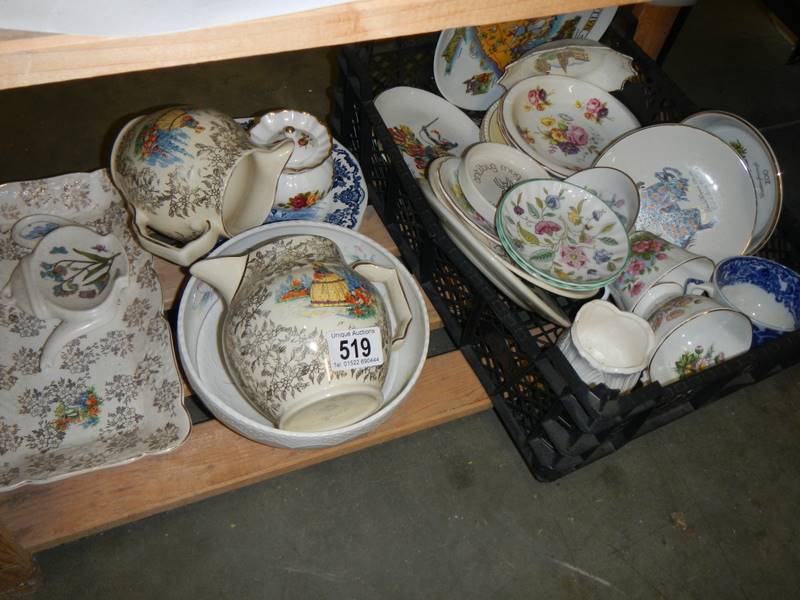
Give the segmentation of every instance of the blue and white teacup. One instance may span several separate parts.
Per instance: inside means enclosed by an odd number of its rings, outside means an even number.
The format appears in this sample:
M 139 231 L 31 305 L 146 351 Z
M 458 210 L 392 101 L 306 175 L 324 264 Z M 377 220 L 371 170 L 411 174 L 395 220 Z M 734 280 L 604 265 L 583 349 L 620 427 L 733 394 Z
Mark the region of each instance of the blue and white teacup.
M 704 291 L 719 301 L 744 313 L 751 319 L 753 330 L 753 346 L 761 345 L 766 341 L 797 329 L 800 322 L 800 275 L 780 264 L 763 258 L 748 256 L 727 258 L 716 266 L 711 282 L 707 284 L 687 284 L 687 291 L 693 292 Z

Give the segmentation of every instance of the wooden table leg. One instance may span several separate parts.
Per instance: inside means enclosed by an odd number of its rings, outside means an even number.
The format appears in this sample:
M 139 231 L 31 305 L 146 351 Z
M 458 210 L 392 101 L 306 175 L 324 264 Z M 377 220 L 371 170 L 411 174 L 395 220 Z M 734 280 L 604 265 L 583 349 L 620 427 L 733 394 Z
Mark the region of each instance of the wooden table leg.
M 32 555 L 15 541 L 11 533 L 0 524 L 0 600 L 19 598 L 34 592 L 39 586 L 41 579 L 41 573 Z

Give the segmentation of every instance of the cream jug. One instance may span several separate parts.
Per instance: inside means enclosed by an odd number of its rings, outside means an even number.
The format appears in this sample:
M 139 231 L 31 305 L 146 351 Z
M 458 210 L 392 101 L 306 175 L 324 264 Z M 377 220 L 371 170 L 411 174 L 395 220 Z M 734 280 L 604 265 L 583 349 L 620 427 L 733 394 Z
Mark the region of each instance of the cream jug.
M 325 431 L 350 425 L 377 411 L 383 404 L 382 388 L 388 369 L 391 351 L 402 344 L 411 321 L 411 312 L 395 270 L 364 262 L 348 266 L 335 243 L 326 237 L 314 235 L 294 235 L 276 239 L 252 250 L 246 255 L 207 259 L 193 264 L 191 273 L 216 288 L 224 299 L 226 307 L 221 333 L 223 356 L 232 378 L 247 399 L 279 428 L 297 431 Z M 390 306 L 388 311 L 375 286 L 375 282 L 385 285 Z
M 210 251 L 220 236 L 229 237 L 263 223 L 269 214 L 274 202 L 278 179 L 292 151 L 291 141 L 267 148 L 255 146 L 245 131 L 230 117 L 213 109 L 174 107 L 132 120 L 122 130 L 115 141 L 111 158 L 111 174 L 114 182 L 133 210 L 135 231 L 142 245 L 152 253 L 185 267 Z

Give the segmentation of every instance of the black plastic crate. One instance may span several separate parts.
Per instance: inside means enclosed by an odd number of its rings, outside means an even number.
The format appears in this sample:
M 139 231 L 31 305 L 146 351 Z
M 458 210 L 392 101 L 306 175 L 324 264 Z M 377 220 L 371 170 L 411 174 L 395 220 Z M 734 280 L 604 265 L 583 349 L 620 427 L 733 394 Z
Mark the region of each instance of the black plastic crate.
M 535 477 L 549 481 L 609 454 L 635 438 L 800 360 L 800 332 L 784 336 L 748 353 L 669 386 L 641 385 L 623 396 L 602 386 L 587 388 L 554 344 L 562 328 L 537 315 L 524 311 L 506 299 L 451 242 L 422 195 L 372 102 L 375 95 L 390 87 L 407 84 L 437 93 L 432 73 L 432 60 L 437 34 L 345 47 L 340 56 L 340 85 L 335 94 L 333 124 L 336 135 L 357 154 L 369 185 L 371 201 L 399 248 L 404 260 L 423 286 L 457 347 L 462 351 L 491 398 L 496 411 Z M 644 124 L 681 120 L 697 108 L 630 39 L 634 23 L 629 11 L 620 10 L 603 42 L 633 57 L 640 76 L 616 94 Z M 797 270 L 800 265 L 800 253 L 787 232 L 797 231 L 798 223 L 785 204 L 780 227 L 761 254 Z M 557 303 L 572 317 L 583 303 L 556 296 Z

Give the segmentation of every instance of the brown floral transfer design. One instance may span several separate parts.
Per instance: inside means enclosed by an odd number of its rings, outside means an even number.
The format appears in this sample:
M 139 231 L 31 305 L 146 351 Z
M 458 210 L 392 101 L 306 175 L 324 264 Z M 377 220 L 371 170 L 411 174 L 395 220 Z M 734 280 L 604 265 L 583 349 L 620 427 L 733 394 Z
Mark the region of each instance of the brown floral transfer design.
M 44 375 L 39 372 L 39 350 L 56 323 L 35 318 L 0 299 L 0 330 L 7 343 L 0 345 L 0 390 L 7 401 L 0 403 L 0 491 L 32 482 L 40 483 L 90 470 L 121 464 L 148 454 L 168 451 L 178 446 L 189 434 L 190 422 L 183 404 L 182 390 L 177 373 L 169 330 L 161 311 L 161 289 L 154 271 L 152 256 L 142 250 L 128 226 L 128 216 L 122 201 L 104 169 L 34 181 L 0 184 L 0 285 L 7 281 L 18 260 L 30 251 L 12 242 L 9 229 L 19 217 L 42 212 L 61 216 L 90 227 L 102 235 L 113 232 L 125 248 L 132 282 L 131 294 L 124 294 L 118 318 L 106 326 L 68 342 L 58 356 L 55 367 Z
M 390 361 L 377 366 L 339 371 L 330 368 L 327 352 L 310 352 L 307 347 L 327 348 L 327 340 L 323 329 L 314 328 L 309 331 L 304 327 L 284 325 L 272 320 L 270 307 L 277 299 L 274 293 L 285 274 L 292 269 L 307 268 L 310 263 L 333 265 L 344 265 L 335 242 L 316 236 L 293 236 L 275 240 L 252 253 L 246 267 L 241 286 L 229 308 L 223 327 L 222 337 L 225 354 L 232 359 L 229 363 L 232 373 L 236 375 L 246 396 L 262 413 L 275 414 L 286 399 L 306 388 L 330 380 L 349 379 L 366 382 L 384 380 Z M 384 356 L 388 356 L 388 345 L 391 338 L 383 310 L 377 313 L 377 322 L 384 345 Z

